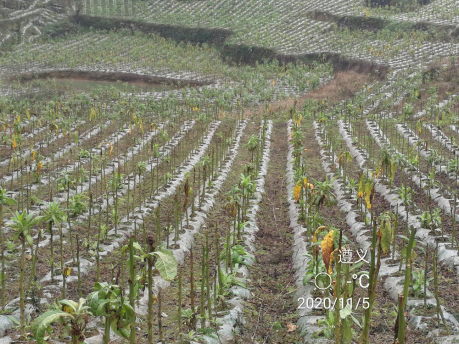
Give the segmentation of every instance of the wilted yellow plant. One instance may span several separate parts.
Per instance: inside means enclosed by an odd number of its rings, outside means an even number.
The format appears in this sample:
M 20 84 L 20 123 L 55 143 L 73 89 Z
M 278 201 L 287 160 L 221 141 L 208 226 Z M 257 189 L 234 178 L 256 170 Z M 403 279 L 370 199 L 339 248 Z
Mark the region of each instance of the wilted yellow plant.
M 322 257 L 327 271 L 329 271 L 330 257 L 333 251 L 333 242 L 334 230 L 331 230 L 324 238 L 322 241 L 321 245 L 322 253 Z
M 294 190 L 294 194 L 295 202 L 298 203 L 300 195 L 301 189 L 301 185 L 296 184 Z
M 40 172 L 43 166 L 43 164 L 44 163 L 40 162 L 37 164 L 37 175 L 40 175 Z
M 365 198 L 366 204 L 368 209 L 371 209 L 373 197 L 374 196 L 373 189 L 374 189 L 373 184 L 370 180 L 367 180 L 366 184 L 365 185 Z

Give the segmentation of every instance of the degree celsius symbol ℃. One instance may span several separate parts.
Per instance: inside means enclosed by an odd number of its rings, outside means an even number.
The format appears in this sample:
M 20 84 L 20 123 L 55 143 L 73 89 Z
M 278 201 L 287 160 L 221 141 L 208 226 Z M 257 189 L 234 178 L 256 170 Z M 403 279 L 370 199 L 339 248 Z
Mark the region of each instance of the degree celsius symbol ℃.
M 314 284 L 317 289 L 321 290 L 325 290 L 331 287 L 332 283 L 332 279 L 330 275 L 329 274 L 325 272 L 320 272 L 322 273 L 317 274 L 314 279 Z M 368 273 L 362 273 L 359 277 L 357 274 L 353 274 L 352 277 L 353 281 L 358 279 L 358 283 L 360 287 L 364 289 L 368 288 L 369 284 L 368 282 L 369 278 L 369 277 Z M 317 280 L 320 275 L 325 275 L 328 277 L 329 281 L 328 285 L 323 287 L 319 287 L 317 283 Z M 366 285 L 362 279 L 364 276 L 367 280 Z M 347 283 L 352 283 L 352 281 L 347 281 Z

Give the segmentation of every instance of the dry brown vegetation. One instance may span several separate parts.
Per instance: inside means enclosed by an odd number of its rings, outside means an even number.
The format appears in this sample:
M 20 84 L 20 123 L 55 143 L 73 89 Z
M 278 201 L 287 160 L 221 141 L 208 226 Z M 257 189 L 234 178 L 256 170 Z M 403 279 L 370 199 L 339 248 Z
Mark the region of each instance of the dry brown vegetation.
M 289 98 L 279 101 L 271 103 L 270 108 L 273 113 L 281 112 L 293 107 L 296 100 L 296 106 L 300 109 L 309 98 L 318 101 L 327 99 L 328 104 L 333 105 L 343 100 L 351 98 L 352 96 L 366 84 L 372 83 L 375 78 L 369 75 L 358 73 L 354 71 L 344 71 L 336 73 L 334 77 L 328 82 L 323 84 L 318 88 L 297 99 L 293 98 Z M 265 106 L 245 112 L 245 118 L 261 117 L 266 110 Z

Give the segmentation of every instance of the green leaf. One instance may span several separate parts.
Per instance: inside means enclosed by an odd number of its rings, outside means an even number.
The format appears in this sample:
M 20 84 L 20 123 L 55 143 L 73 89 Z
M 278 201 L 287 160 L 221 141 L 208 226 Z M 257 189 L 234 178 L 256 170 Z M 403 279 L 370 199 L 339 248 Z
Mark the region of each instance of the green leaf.
M 98 291 L 93 291 L 95 292 L 91 292 L 87 297 L 87 301 L 90 308 L 93 313 L 96 313 L 99 301 L 99 296 L 100 292 Z
M 143 251 L 139 243 L 138 242 L 134 242 L 133 244 L 133 248 L 142 252 L 143 252 Z
M 311 273 L 307 273 L 303 279 L 303 285 L 306 285 L 315 275 L 316 274 L 309 272 Z
M 16 325 L 20 325 L 20 322 L 16 317 L 7 315 L 8 319 L 9 319 Z
M 106 316 L 107 314 L 105 306 L 110 303 L 116 300 L 110 299 L 104 299 L 106 300 L 101 300 L 98 302 L 98 306 L 96 311 L 95 314 L 96 315 L 101 315 Z
M 167 281 L 174 279 L 177 274 L 177 262 L 172 252 L 166 249 L 161 249 L 163 250 L 153 252 L 150 254 L 157 257 L 155 266 L 158 270 L 162 278 L 163 278 Z
M 49 325 L 61 318 L 65 318 L 74 319 L 74 318 L 71 314 L 58 310 L 53 310 L 44 313 L 36 319 L 32 324 L 31 329 L 38 344 L 42 344 L 44 340 L 44 336 Z
M 129 325 L 127 325 L 123 327 L 118 328 L 118 320 L 116 319 L 114 319 L 110 324 L 111 329 L 115 332 L 114 333 L 121 337 L 128 339 L 130 335 L 130 329 Z
M 26 235 L 26 239 L 28 243 L 32 248 L 33 246 L 33 239 L 30 235 Z
M 354 323 L 360 328 L 362 327 L 360 323 L 357 318 L 356 318 L 351 314 L 350 316 Z
M 15 199 L 10 198 L 6 198 L 5 200 L 5 204 L 8 205 L 16 205 L 18 204 L 17 201 L 13 200 Z
M 403 235 L 398 235 L 398 237 L 399 237 L 408 241 L 409 241 L 409 238 Z
M 339 311 L 340 313 L 340 318 L 342 319 L 346 319 L 352 312 L 351 304 L 350 303 L 346 303 L 346 306 Z
M 356 270 L 357 270 L 362 266 L 364 262 L 362 261 L 359 262 L 355 264 L 353 264 L 349 270 L 350 272 Z

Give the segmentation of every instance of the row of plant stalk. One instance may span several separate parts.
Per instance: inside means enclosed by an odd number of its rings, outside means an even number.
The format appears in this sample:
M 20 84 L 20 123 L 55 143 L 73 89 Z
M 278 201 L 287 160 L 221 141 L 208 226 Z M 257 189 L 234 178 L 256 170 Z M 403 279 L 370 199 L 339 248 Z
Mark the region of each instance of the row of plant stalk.
M 334 176 L 327 163 L 323 162 L 323 167 L 326 173 L 326 177 L 324 181 L 312 179 L 321 171 L 320 165 L 313 170 L 310 166 L 320 163 L 321 159 L 317 157 L 312 160 L 303 160 L 303 150 L 309 151 L 312 147 L 304 149 L 303 142 L 302 115 L 295 110 L 291 113 L 293 118 L 288 122 L 288 131 L 290 139 L 287 170 L 289 200 L 290 224 L 294 234 L 294 252 L 293 259 L 295 271 L 297 291 L 295 296 L 299 304 L 298 310 L 299 319 L 297 325 L 307 342 L 321 342 L 319 338 L 335 339 L 337 343 L 350 343 L 355 332 L 352 328 L 353 321 L 360 325 L 354 310 L 346 303 L 362 293 L 356 293 L 356 281 L 350 286 L 341 282 L 344 278 L 349 279 L 349 265 L 342 266 L 348 271 L 340 277 L 341 265 L 336 256 L 341 253 L 341 248 L 354 248 L 352 244 L 343 232 L 354 224 L 348 221 L 348 225 L 343 228 L 339 225 L 324 225 L 322 215 L 322 208 L 330 208 L 334 207 L 338 198 L 338 207 L 344 210 L 341 203 L 341 195 L 336 196 L 333 192 L 333 188 L 335 181 Z M 321 311 L 322 306 L 304 307 L 304 300 L 322 298 L 328 299 L 341 294 L 344 301 L 340 310 L 339 305 Z M 334 286 L 330 290 L 326 287 L 317 292 L 309 282 L 313 279 L 319 287 L 323 287 L 323 281 L 315 276 L 322 274 L 329 274 Z M 359 269 L 361 264 L 351 267 L 351 272 L 360 274 Z M 316 138 L 322 150 L 322 141 L 316 132 Z M 322 257 L 319 253 L 318 243 L 322 245 Z M 360 337 L 368 341 L 368 332 Z M 327 152 L 321 150 L 322 160 Z M 367 243 L 363 246 L 366 250 L 370 245 Z M 329 218 L 327 222 L 332 223 L 334 219 Z M 333 272 L 332 264 L 335 260 L 335 268 Z M 325 235 L 321 243 L 319 238 Z
M 32 151 L 29 158 L 30 164 L 25 159 L 19 166 L 19 162 L 12 157 L 10 166 L 11 170 L 16 169 L 11 174 L 5 175 L 2 180 L 5 185 L 8 181 L 10 189 L 18 186 L 14 182 L 21 178 L 22 184 L 35 182 L 41 184 L 46 183 L 46 176 L 48 173 L 48 181 L 51 177 L 51 173 L 59 174 L 65 171 L 67 173 L 82 170 L 89 162 L 83 159 L 94 157 L 94 160 L 101 165 L 102 160 L 106 163 L 112 159 L 120 160 L 129 158 L 131 151 L 136 149 L 128 147 L 133 145 L 138 146 L 137 150 L 144 148 L 146 143 L 150 143 L 160 130 L 163 137 L 167 134 L 166 128 L 170 130 L 172 125 L 167 122 L 167 128 L 160 127 L 157 132 L 158 123 L 151 123 L 149 128 L 144 132 L 142 118 L 137 116 L 132 116 L 132 122 L 115 132 L 108 130 L 105 134 L 104 127 L 96 128 L 88 133 L 84 134 L 73 143 L 65 146 L 53 154 L 50 154 L 46 157 L 36 150 Z M 69 159 L 68 152 L 72 154 L 73 159 Z M 28 177 L 33 177 L 30 181 Z M 123 148 L 124 152 L 120 152 Z
M 38 147 L 34 149 L 32 143 L 32 148 L 24 150 L 20 148 L 14 150 L 13 154 L 9 158 L 5 168 L 2 169 L 2 184 L 9 182 L 13 185 L 13 182 L 18 179 L 21 174 L 27 172 L 27 170 L 36 171 L 39 163 L 43 164 L 39 172 L 46 173 L 47 169 L 43 169 L 43 165 L 53 157 L 57 161 L 65 156 L 68 158 L 69 153 L 76 157 L 75 151 L 79 152 L 83 149 L 88 150 L 100 136 L 104 135 L 106 138 L 120 127 L 111 124 L 110 121 L 97 123 L 95 121 L 91 123 L 93 127 L 79 134 L 78 130 L 74 131 L 72 136 L 65 134 L 64 130 L 60 132 L 49 130 L 51 139 L 49 140 L 50 144 L 45 143 L 45 147 L 41 149 L 42 142 L 38 142 Z M 53 138 L 58 138 L 59 135 L 63 139 L 51 145 Z M 73 143 L 70 142 L 72 139 Z
M 401 263 L 399 268 L 388 265 L 388 261 L 390 257 L 381 260 L 381 249 L 387 255 L 389 252 L 391 245 L 388 245 L 388 241 L 392 241 L 395 234 L 392 230 L 393 225 L 393 220 L 386 212 L 380 216 L 380 228 L 377 236 L 376 218 L 368 224 L 368 223 L 357 221 L 362 210 L 365 206 L 361 204 L 355 210 L 355 199 L 349 203 L 347 194 L 349 193 L 347 190 L 345 178 L 340 174 L 341 183 L 334 179 L 335 173 L 331 172 L 330 166 L 333 166 L 335 171 L 341 171 L 341 165 L 343 156 L 338 157 L 322 149 L 322 157 L 324 159 L 324 167 L 328 174 L 332 180 L 329 186 L 333 185 L 340 207 L 348 213 L 346 220 L 359 245 L 366 250 L 371 247 L 375 250 L 377 241 L 379 250 L 378 250 L 376 275 L 374 267 L 375 261 L 375 256 L 372 255 L 370 274 L 370 286 L 368 292 L 368 296 L 370 300 L 370 307 L 373 305 L 375 288 L 377 281 L 378 272 L 380 268 L 380 264 L 382 264 L 382 274 L 386 275 L 395 273 L 401 268 L 402 264 Z M 340 311 L 335 309 L 333 316 L 330 314 L 325 320 L 321 320 L 321 322 L 330 325 L 330 322 L 334 321 L 335 330 L 334 334 L 336 342 L 341 342 L 341 340 L 349 341 L 352 337 L 350 328 L 346 321 L 350 321 L 349 316 L 352 314 L 350 310 L 342 310 Z M 360 342 L 368 342 L 369 319 L 371 312 L 371 308 L 370 311 L 366 310 L 363 322 L 363 332 L 359 339 Z M 408 288 L 410 283 L 406 277 L 401 301 L 403 306 L 403 300 L 407 299 Z M 326 247 L 323 240 L 322 245 L 322 253 L 324 260 L 331 251 L 326 250 L 324 256 L 324 250 Z M 321 145 L 323 145 L 319 132 L 318 133 L 319 127 L 316 123 L 316 137 Z M 399 331 L 397 335 L 399 340 L 404 340 L 404 325 L 402 326 L 403 332 Z M 373 238 L 364 235 L 365 232 L 373 233 Z M 411 267 L 409 259 L 406 259 L 406 266 Z M 411 237 L 411 245 L 408 241 L 408 249 L 413 243 L 413 237 Z M 326 162 L 330 157 L 333 160 L 332 164 Z M 372 201 L 370 198 L 366 206 L 371 206 Z M 317 234 L 321 231 L 319 230 L 314 234 L 313 243 Z M 397 297 L 392 295 L 395 301 L 397 301 Z M 320 194 L 321 190 L 315 191 L 314 192 Z M 308 184 L 306 184 L 305 192 L 307 190 Z M 340 285 L 335 283 L 335 293 L 336 291 L 336 285 Z M 344 289 L 348 288 L 344 283 Z M 400 326 L 401 320 L 397 320 Z M 306 279 L 310 279 L 311 277 L 306 276 Z M 399 307 L 399 309 L 404 309 L 404 307 Z M 373 214 L 370 219 L 373 220 Z M 349 269 L 348 265 L 344 266 Z M 352 216 L 348 215 L 352 212 Z M 355 321 L 355 317 L 351 319 Z M 323 332 L 327 333 L 327 329 Z M 330 198 L 330 195 L 325 196 Z M 394 258 L 394 253 L 391 257 Z M 314 200 L 316 198 L 310 197 Z M 349 277 L 349 271 L 348 275 L 345 277 Z M 329 335 L 333 333 L 328 332 Z
M 135 127 L 128 124 L 124 130 L 114 133 L 99 144 L 100 148 L 96 148 L 89 151 L 82 148 L 79 153 L 77 159 L 60 159 L 65 163 L 64 167 L 54 169 L 53 161 L 48 161 L 48 178 L 41 172 L 43 161 L 36 163 L 37 171 L 32 172 L 29 168 L 27 172 L 29 177 L 36 182 L 24 186 L 24 181 L 20 172 L 15 173 L 20 176 L 19 181 L 26 190 L 17 193 L 20 201 L 20 209 L 47 199 L 67 193 L 67 198 L 88 190 L 98 197 L 98 193 L 103 191 L 101 185 L 99 192 L 97 187 L 101 180 L 105 180 L 116 172 L 114 166 L 118 162 L 118 172 L 126 174 L 133 172 L 142 159 L 148 159 L 150 150 L 157 154 L 161 144 L 169 140 L 169 134 L 174 134 L 178 126 L 169 122 L 156 124 L 152 123 L 144 135 L 142 121 L 139 117 Z M 62 156 L 66 153 L 67 147 L 55 155 Z M 184 117 L 179 116 L 178 125 Z M 95 189 L 91 190 L 91 185 L 95 185 Z M 48 185 L 47 189 L 42 185 Z M 120 153 L 121 149 L 125 152 Z M 123 167 L 121 171 L 119 166 Z
M 449 199 L 453 199 L 456 192 L 457 176 L 457 158 L 445 159 L 442 154 L 438 154 L 436 150 L 430 149 L 432 142 L 432 138 L 427 136 L 425 141 L 421 141 L 411 130 L 406 131 L 398 124 L 399 130 L 394 131 L 394 125 L 383 122 L 383 129 L 391 140 L 394 147 L 399 147 L 403 152 L 408 151 L 409 157 L 402 158 L 401 164 L 409 166 L 413 170 L 422 170 L 430 183 L 432 187 L 440 187 L 441 192 Z M 421 132 L 426 131 L 421 123 L 422 122 L 418 122 L 418 127 Z M 397 151 L 396 156 L 404 156 Z M 414 146 L 410 151 L 410 145 Z
M 411 194 L 405 197 L 406 191 L 410 192 L 415 191 L 419 194 L 419 190 L 413 190 L 413 183 L 425 193 L 432 193 L 427 200 L 434 199 L 449 217 L 454 217 L 451 212 L 455 207 L 452 201 L 455 185 L 451 186 L 447 178 L 437 181 L 435 172 L 428 168 L 433 164 L 420 166 L 416 152 L 409 151 L 409 145 L 405 142 L 401 136 L 394 136 L 390 126 L 388 127 L 388 122 L 392 122 L 392 119 L 381 119 L 380 117 L 379 122 L 383 125 L 383 129 L 388 135 L 393 137 L 392 142 L 387 141 L 387 137 L 380 131 L 375 121 L 367 121 L 365 125 L 361 125 L 362 121 L 357 121 L 355 126 L 350 127 L 354 132 L 358 133 L 359 139 L 362 137 L 363 144 L 365 144 L 365 137 L 364 133 L 368 132 L 372 138 L 370 139 L 371 157 L 378 159 L 384 159 L 387 169 L 394 168 L 393 172 L 388 173 L 391 185 L 396 173 L 400 178 L 400 182 L 403 174 L 397 172 L 397 165 L 404 169 L 400 172 L 412 174 L 412 187 L 408 189 L 404 188 L 404 193 L 400 193 L 403 198 L 413 198 Z M 426 169 L 427 174 L 423 174 L 420 170 L 421 167 Z M 377 149 L 375 154 L 373 151 L 379 145 L 381 148 L 381 152 Z M 440 186 L 440 191 L 437 189 L 431 189 L 437 185 Z M 406 150 L 409 154 L 409 157 L 403 154 Z M 397 146 L 401 149 L 402 153 L 395 148 Z M 428 215 L 422 217 L 428 220 Z M 374 135 L 381 137 L 382 141 L 378 138 Z M 428 183 L 431 188 L 426 188 Z M 453 224 L 457 219 L 452 219 Z M 417 177 L 415 171 L 419 172 Z M 439 198 L 442 193 L 444 197 Z M 446 201 L 445 197 L 451 201 Z M 439 210 L 436 211 L 438 217 Z M 419 208 L 425 208 L 423 205 Z M 381 153 L 381 157 L 377 156 Z
M 243 265 L 248 264 L 252 259 L 243 242 L 244 234 L 253 232 L 246 216 L 251 218 L 256 215 L 251 210 L 255 201 L 252 195 L 259 195 L 254 186 L 253 179 L 259 169 L 262 152 L 262 145 L 266 126 L 262 125 L 258 136 L 252 135 L 245 146 L 251 156 L 248 164 L 231 168 L 229 164 L 227 171 L 215 180 L 211 189 L 212 197 L 196 213 L 196 218 L 188 222 L 187 217 L 183 217 L 182 222 L 187 229 L 178 242 L 180 248 L 172 250 L 181 264 L 185 259 L 186 251 L 190 250 L 189 267 L 182 267 L 179 282 L 175 281 L 172 288 L 158 277 L 155 281 L 159 288 L 154 291 L 163 294 L 168 300 L 178 296 L 178 305 L 174 308 L 175 304 L 166 308 L 169 312 L 165 323 L 170 330 L 164 333 L 165 338 L 189 341 L 204 336 L 206 341 L 227 341 L 233 339 L 233 334 L 242 323 L 242 297 L 247 297 L 247 288 L 241 275 L 241 271 L 246 271 Z M 225 204 L 215 198 L 221 191 L 222 187 L 228 191 L 228 202 Z M 231 180 L 240 180 L 238 184 L 232 186 L 226 182 L 228 172 Z M 213 219 L 224 210 L 223 219 L 213 225 Z M 195 274 L 199 277 L 199 273 L 201 269 L 201 285 L 195 286 Z M 242 161 L 245 149 L 238 152 L 236 161 Z M 198 289 L 200 293 L 200 300 L 195 300 Z M 202 229 L 206 232 L 200 237 L 198 233 Z M 187 303 L 191 306 L 187 310 L 183 303 Z M 239 178 L 238 170 L 245 171 Z M 195 208 L 200 208 L 197 199 Z M 195 237 L 200 239 L 194 245 Z M 239 295 L 228 300 L 231 295 Z M 168 240 L 172 242 L 172 234 Z M 266 149 L 262 154 L 266 155 Z
M 97 245 L 99 249 L 100 230 L 101 228 L 101 216 L 99 216 L 99 235 L 97 236 L 98 240 L 97 239 L 98 245 Z M 61 258 L 61 263 L 62 261 L 62 256 Z M 97 253 L 97 257 L 99 256 Z M 98 213 L 101 214 L 101 213 L 102 212 Z M 62 248 L 62 243 L 61 246 Z M 65 277 L 64 280 L 65 282 Z M 65 290 L 64 288 L 63 290 Z M 38 244 L 37 245 L 38 247 Z
M 143 177 L 146 172 L 152 172 L 153 168 L 159 163 L 159 155 L 164 148 L 159 146 L 159 144 L 151 144 L 151 150 L 149 153 L 145 148 L 143 154 L 146 159 L 151 154 L 157 157 L 153 167 L 154 157 L 144 161 L 134 161 L 124 160 L 124 169 L 118 159 L 116 167 L 112 161 L 108 167 L 102 169 L 100 176 L 96 174 L 92 175 L 95 171 L 94 165 L 91 166 L 91 178 L 86 178 L 87 172 L 83 169 L 75 169 L 81 173 L 73 178 L 64 172 L 57 180 L 56 190 L 61 192 L 58 192 L 53 195 L 52 183 L 48 183 L 48 190 L 46 190 L 50 199 L 63 205 L 65 204 L 70 221 L 71 217 L 80 215 L 79 221 L 81 218 L 81 214 L 86 215 L 87 207 L 87 199 L 102 201 L 103 197 L 107 200 L 106 206 L 108 206 L 111 197 L 109 193 L 114 194 L 115 199 L 122 196 L 125 192 L 116 191 L 123 188 L 123 183 L 127 183 L 127 189 L 128 195 L 132 187 L 131 183 L 124 181 L 124 171 L 129 178 L 134 179 L 134 189 L 137 180 L 135 176 Z M 47 205 L 46 203 L 40 205 L 30 206 L 29 197 L 18 197 L 19 205 L 19 210 L 36 211 L 43 210 Z M 173 153 L 176 153 L 175 148 L 181 141 L 182 136 L 192 128 L 194 122 L 190 122 L 184 125 L 185 132 L 180 131 L 168 144 L 174 149 Z M 131 158 L 136 151 L 135 146 L 134 149 L 129 149 L 130 156 L 126 153 L 126 158 Z M 156 187 L 159 188 L 159 174 L 156 170 Z M 132 173 L 127 167 L 128 163 L 132 163 L 135 167 L 131 167 Z M 139 146 L 145 146 L 146 140 L 141 142 Z M 150 136 L 154 136 L 158 131 L 152 131 Z M 31 199 L 37 199 L 37 195 L 32 195 Z M 171 166 L 169 173 L 174 172 Z M 149 191 L 153 193 L 153 185 Z M 135 192 L 132 197 L 135 201 Z M 154 175 L 150 178 L 154 181 Z M 88 197 L 86 191 L 90 192 Z M 110 163 L 107 160 L 104 164 Z M 42 187 L 40 183 L 38 189 Z M 140 196 L 143 197 L 142 191 Z M 166 152 L 170 153 L 168 149 Z M 113 205 L 113 198 L 111 201 Z
M 437 270 L 439 270 L 438 263 L 444 257 L 443 250 L 435 241 L 431 242 L 422 239 L 422 228 L 420 224 L 415 223 L 405 218 L 405 226 L 402 239 L 410 238 L 413 242 L 411 247 L 402 242 L 401 245 L 402 249 L 400 255 L 396 250 L 396 245 L 395 236 L 402 223 L 404 210 L 402 204 L 399 203 L 395 214 L 385 212 L 380 215 L 380 224 L 382 231 L 381 242 L 382 248 L 389 256 L 382 268 L 381 272 L 388 276 L 384 282 L 384 286 L 394 300 L 397 301 L 397 292 L 401 293 L 403 283 L 403 293 L 408 289 L 413 291 L 415 298 L 423 294 L 423 302 L 410 300 L 408 302 L 411 317 L 410 321 L 413 327 L 417 329 L 426 329 L 429 327 L 421 322 L 423 318 L 415 315 L 415 308 L 427 303 L 437 307 L 438 322 L 440 318 L 448 333 L 450 327 L 455 330 L 458 324 L 454 317 L 446 311 L 447 307 L 440 307 Z M 424 254 L 424 264 L 420 263 L 421 270 L 414 271 L 414 262 L 417 256 L 414 252 L 409 258 L 408 251 L 413 251 L 415 247 Z M 434 295 L 427 288 L 431 279 L 427 280 L 427 275 L 429 268 L 430 259 L 432 259 L 432 251 L 435 247 L 433 268 L 432 269 L 434 284 Z M 369 199 L 371 203 L 371 192 L 382 193 L 387 190 L 380 188 L 380 183 L 383 178 L 379 178 L 374 185 L 374 190 L 369 187 L 365 186 L 365 197 L 367 198 L 368 189 L 371 190 Z M 405 273 L 405 277 L 396 276 L 400 268 L 401 264 L 395 264 L 397 256 L 401 261 L 405 258 L 405 270 L 408 265 L 411 271 Z M 361 148 L 358 155 L 355 150 L 351 150 L 351 154 L 355 157 L 357 157 L 357 161 L 364 162 L 365 153 Z M 346 130 L 340 121 L 340 131 L 343 136 Z M 388 231 L 389 239 L 384 239 L 384 230 Z M 338 156 L 336 156 L 335 164 L 339 169 Z M 349 144 L 351 141 L 348 137 L 344 140 Z M 410 226 L 410 230 L 406 229 L 408 228 L 407 222 Z M 421 239 L 415 240 L 417 235 Z M 447 326 L 445 319 L 450 323 Z M 393 218 L 398 215 L 400 219 Z M 423 291 L 420 290 L 423 283 Z M 429 295 L 432 299 L 426 299 Z M 407 299 L 405 293 L 403 298 Z M 427 316 L 424 321 L 429 319 Z
M 85 121 L 77 120 L 70 124 L 63 121 L 55 121 L 52 123 L 47 122 L 46 118 L 38 119 L 34 114 L 33 118 L 30 114 L 26 115 L 30 120 L 24 119 L 19 115 L 9 119 L 3 120 L 4 124 L 2 136 L 2 142 L 4 145 L 4 149 L 2 149 L 1 156 L 0 166 L 5 166 L 11 163 L 9 161 L 14 152 L 17 158 L 22 158 L 29 157 L 33 149 L 41 150 L 49 147 L 53 142 L 63 138 L 67 132 L 82 132 L 90 129 L 95 124 Z M 22 151 L 16 151 L 17 145 L 25 147 Z M 64 126 L 63 130 L 57 133 L 60 126 Z M 26 124 L 32 122 L 31 126 Z M 22 122 L 26 122 L 23 127 Z
M 452 212 L 454 208 L 449 205 L 449 201 L 439 193 L 437 189 L 432 189 L 428 178 L 419 171 L 406 164 L 400 163 L 407 159 L 395 149 L 393 143 L 389 149 L 390 144 L 375 122 L 367 121 L 368 132 L 374 141 L 372 145 L 377 147 L 369 146 L 374 153 L 369 155 L 363 147 L 355 148 L 350 134 L 351 126 L 340 121 L 339 126 L 341 132 L 353 157 L 356 158 L 361 168 L 367 159 L 370 166 L 374 166 L 376 176 L 381 175 L 376 186 L 376 192 L 382 195 L 386 202 L 390 204 L 391 208 L 395 208 L 401 221 L 405 221 L 405 226 L 412 225 L 418 229 L 417 233 L 419 240 L 432 247 L 439 241 L 445 241 L 439 244 L 439 254 L 440 260 L 453 270 L 457 264 L 457 253 L 448 248 L 447 240 L 454 244 L 455 234 L 455 227 L 453 226 L 451 236 L 445 236 L 445 228 L 437 229 L 444 222 L 439 215 L 440 211 L 432 207 L 436 204 L 444 210 L 443 219 L 451 218 L 453 225 L 456 219 Z M 415 186 L 418 193 L 426 193 L 426 203 L 417 205 L 419 201 L 413 198 Z M 402 169 L 396 174 L 399 163 Z M 408 180 L 411 180 L 411 187 L 408 187 Z M 355 191 L 355 182 L 350 180 L 353 185 Z M 397 179 L 400 183 L 397 189 Z M 425 209 L 424 213 L 419 209 Z
M 437 181 L 435 172 L 431 171 L 428 175 L 424 174 L 415 164 L 410 164 L 410 159 L 398 151 L 396 144 L 392 144 L 379 128 L 375 122 L 367 121 L 368 131 L 375 140 L 375 143 L 380 146 L 384 153 L 387 165 L 393 165 L 395 170 L 395 165 L 400 165 L 404 172 L 411 180 L 411 187 L 408 187 L 408 181 L 403 186 L 403 190 L 398 191 L 405 207 L 409 207 L 414 203 L 418 203 L 417 198 L 414 202 L 414 186 L 418 194 L 421 192 L 427 196 L 425 205 L 419 204 L 419 208 L 425 211 L 421 213 L 412 208 L 412 210 L 416 215 L 420 215 L 421 224 L 430 229 L 434 235 L 440 235 L 439 239 L 444 236 L 445 226 L 445 220 L 451 219 L 452 223 L 450 241 L 453 246 L 457 241 L 455 224 L 458 219 L 456 212 L 456 203 L 454 194 L 457 189 L 453 186 L 442 186 L 441 182 Z M 449 232 L 449 225 L 445 228 Z
M 217 325 L 217 338 L 206 337 L 206 342 L 216 342 L 228 343 L 235 340 L 235 334 L 242 335 L 245 322 L 244 315 L 245 302 L 250 298 L 250 267 L 255 261 L 255 246 L 256 234 L 259 229 L 257 223 L 257 214 L 263 197 L 265 181 L 270 157 L 271 136 L 274 123 L 270 120 L 262 120 L 258 136 L 252 135 L 245 146 L 251 153 L 251 158 L 249 162 L 244 168 L 244 174 L 241 175 L 239 183 L 232 188 L 226 205 L 230 218 L 230 224 L 226 232 L 226 242 L 221 253 L 217 247 L 216 276 L 212 293 L 215 301 L 213 309 L 215 321 Z M 220 245 L 217 239 L 216 246 Z
M 187 134 L 189 130 L 193 128 L 193 122 L 188 122 L 176 136 L 164 147 L 160 148 L 156 147 L 156 154 L 148 160 L 143 162 L 136 167 L 136 171 L 130 174 L 125 179 L 118 164 L 118 174 L 111 181 L 111 185 L 106 187 L 104 197 L 108 202 L 101 202 L 101 209 L 107 209 L 108 205 L 112 206 L 118 198 L 131 191 L 131 195 L 128 199 L 127 211 L 129 214 L 130 202 L 136 203 L 136 192 L 134 192 L 137 183 L 137 189 L 141 188 L 143 179 L 149 175 L 144 172 L 154 172 L 159 162 L 163 162 L 170 154 L 176 152 L 171 150 L 177 146 Z M 160 188 L 160 182 L 159 173 L 151 175 L 148 179 L 152 184 L 151 188 L 145 188 L 144 192 L 140 191 L 140 200 L 147 196 L 145 195 L 149 190 L 151 195 Z M 100 212 L 96 209 L 87 213 L 87 196 L 85 202 L 83 202 L 85 212 L 79 211 L 77 215 L 83 213 L 74 220 L 82 220 Z M 161 176 L 161 184 L 167 184 L 167 178 Z M 174 163 L 174 168 L 169 169 L 168 173 L 172 174 L 176 168 Z M 68 220 L 72 219 L 72 213 L 68 212 Z M 110 215 L 110 221 L 107 221 L 107 224 L 114 220 Z M 66 203 L 70 200 L 68 198 L 61 203 Z M 107 210 L 107 217 L 111 211 Z M 158 183 L 153 187 L 155 181 Z M 127 190 L 124 186 L 127 185 Z M 96 198 L 93 202 L 96 203 Z
M 160 204 L 158 200 L 152 204 L 147 204 L 154 216 L 154 220 L 156 220 L 156 231 L 154 237 L 143 232 L 143 243 L 145 244 L 149 240 L 156 243 L 162 241 L 161 247 L 170 247 L 172 256 L 177 260 L 178 264 L 182 264 L 184 252 L 189 250 L 193 242 L 193 238 L 199 231 L 206 214 L 210 210 L 221 185 L 230 169 L 238 150 L 239 142 L 244 128 L 246 124 L 243 121 L 237 128 L 234 134 L 234 140 L 226 159 L 219 160 L 221 167 L 214 169 L 212 163 L 206 159 L 195 160 L 209 168 L 208 174 L 209 186 L 207 180 L 203 182 L 203 193 L 190 200 L 188 196 L 192 197 L 190 184 L 188 178 L 189 171 L 185 171 L 181 178 L 176 179 L 176 184 L 183 187 L 185 195 L 185 202 L 183 205 L 185 215 L 181 223 L 177 222 L 181 207 L 175 204 L 182 205 L 182 200 L 178 200 L 179 191 L 174 195 L 175 219 L 176 226 L 173 230 L 172 225 L 167 228 L 165 234 L 159 220 L 160 216 L 159 212 L 163 202 Z M 158 334 L 161 339 L 163 336 L 163 328 L 161 319 L 163 315 L 161 305 L 164 298 L 162 295 L 167 289 L 170 279 L 165 276 L 153 276 L 149 271 L 148 276 L 148 282 L 143 296 L 138 295 L 136 306 L 136 314 L 139 316 L 148 316 L 148 338 L 152 338 L 153 334 L 153 310 L 152 312 L 153 302 L 158 303 Z M 141 220 L 135 220 L 135 224 L 142 225 L 145 229 L 145 220 L 143 216 Z M 124 273 L 122 269 L 121 274 L 122 285 L 124 282 Z M 144 275 L 137 278 L 145 280 L 146 276 Z M 187 228 L 185 230 L 181 229 L 183 225 Z M 154 212 L 154 205 L 158 206 Z M 169 192 L 169 197 L 174 193 Z M 191 226 L 192 230 L 187 230 Z M 171 229 L 175 233 L 170 233 Z M 190 210 L 190 216 L 187 215 Z M 205 189 L 209 189 L 206 193 Z M 188 203 L 192 203 L 191 207 Z

